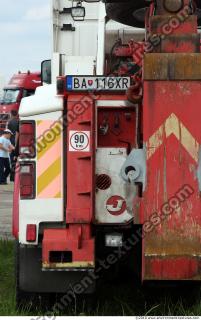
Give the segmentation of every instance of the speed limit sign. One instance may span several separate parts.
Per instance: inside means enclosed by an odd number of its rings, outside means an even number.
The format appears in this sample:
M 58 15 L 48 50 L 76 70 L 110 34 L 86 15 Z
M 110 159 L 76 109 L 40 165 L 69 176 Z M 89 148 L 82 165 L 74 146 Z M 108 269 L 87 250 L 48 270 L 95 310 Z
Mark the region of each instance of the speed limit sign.
M 86 152 L 90 151 L 90 131 L 72 131 L 72 129 L 69 133 L 69 151 Z

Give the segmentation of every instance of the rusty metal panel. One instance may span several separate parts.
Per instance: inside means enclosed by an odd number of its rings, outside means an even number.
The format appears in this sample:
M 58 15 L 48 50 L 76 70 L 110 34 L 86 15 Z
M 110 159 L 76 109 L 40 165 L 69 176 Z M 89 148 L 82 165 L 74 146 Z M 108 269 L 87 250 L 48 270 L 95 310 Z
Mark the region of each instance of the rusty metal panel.
M 197 173 L 199 162 L 199 154 L 201 139 L 200 121 L 201 117 L 201 81 L 144 81 L 144 117 L 143 125 L 144 143 L 147 155 L 147 175 L 146 188 L 143 194 L 143 207 L 141 217 L 141 223 L 143 223 L 144 241 L 143 247 L 144 279 L 153 279 L 162 280 L 201 279 L 200 261 L 201 255 L 201 199 Z
M 144 79 L 147 80 L 201 80 L 201 54 L 197 53 L 165 53 L 148 53 L 150 54 L 145 54 L 144 59 Z
M 171 34 L 187 34 L 197 33 L 197 16 L 193 15 L 187 16 L 183 18 L 183 17 L 177 19 L 179 23 L 177 28 L 175 27 L 171 27 L 171 22 L 176 20 L 172 20 L 175 19 L 175 15 L 155 15 L 157 16 L 152 16 L 150 19 L 150 31 L 152 35 L 155 34 L 159 34 L 163 35 L 168 36 Z
M 146 280 L 173 280 L 171 279 L 178 280 L 200 280 L 200 277 L 198 276 L 200 265 L 200 259 L 193 257 L 190 258 L 186 257 L 179 257 L 174 256 L 166 258 L 167 257 L 159 257 L 159 258 L 155 256 L 154 258 L 152 257 L 147 258 L 146 261 L 145 267 L 146 273 Z
M 160 43 L 158 45 L 154 46 L 153 47 L 153 52 L 170 53 L 200 53 L 200 35 L 198 34 L 188 34 L 182 35 L 178 34 L 180 35 L 171 35 L 167 37 L 163 38 L 160 39 Z

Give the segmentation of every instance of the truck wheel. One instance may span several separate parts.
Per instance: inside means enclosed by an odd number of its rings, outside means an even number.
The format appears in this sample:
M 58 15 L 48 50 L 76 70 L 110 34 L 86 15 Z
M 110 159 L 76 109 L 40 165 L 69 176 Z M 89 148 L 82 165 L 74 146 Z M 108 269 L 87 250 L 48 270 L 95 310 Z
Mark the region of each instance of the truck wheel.
M 145 8 L 148 6 L 145 0 L 131 0 L 125 2 L 125 1 L 110 3 L 106 3 L 106 11 L 107 15 L 109 18 L 121 23 L 139 28 L 144 28 L 145 21 L 144 23 L 145 15 Z

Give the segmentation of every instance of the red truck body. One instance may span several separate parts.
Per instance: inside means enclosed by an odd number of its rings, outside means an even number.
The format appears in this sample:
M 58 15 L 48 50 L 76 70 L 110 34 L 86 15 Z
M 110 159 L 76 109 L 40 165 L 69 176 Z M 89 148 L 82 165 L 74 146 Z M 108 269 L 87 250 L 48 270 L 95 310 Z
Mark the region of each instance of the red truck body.
M 33 95 L 37 87 L 41 85 L 41 79 L 40 72 L 33 72 L 33 73 L 28 71 L 27 73 L 23 73 L 19 72 L 18 74 L 14 74 L 9 82 L 7 86 L 4 87 L 4 93 L 3 98 L 0 105 L 0 132 L 4 130 L 7 122 L 10 118 L 11 111 L 14 110 L 18 111 L 20 105 L 21 99 L 28 96 Z

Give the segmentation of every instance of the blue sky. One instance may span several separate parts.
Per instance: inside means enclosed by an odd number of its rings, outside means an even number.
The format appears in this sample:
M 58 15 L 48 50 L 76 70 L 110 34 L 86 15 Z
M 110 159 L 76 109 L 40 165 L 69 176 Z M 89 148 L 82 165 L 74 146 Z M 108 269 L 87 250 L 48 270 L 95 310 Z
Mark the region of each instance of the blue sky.
M 0 15 L 0 74 L 2 74 L 8 79 L 11 75 L 19 70 L 24 71 L 30 70 L 32 71 L 36 71 L 40 70 L 40 65 L 41 61 L 46 59 L 51 58 L 51 32 L 50 9 L 51 0 L 0 0 L 1 4 Z

